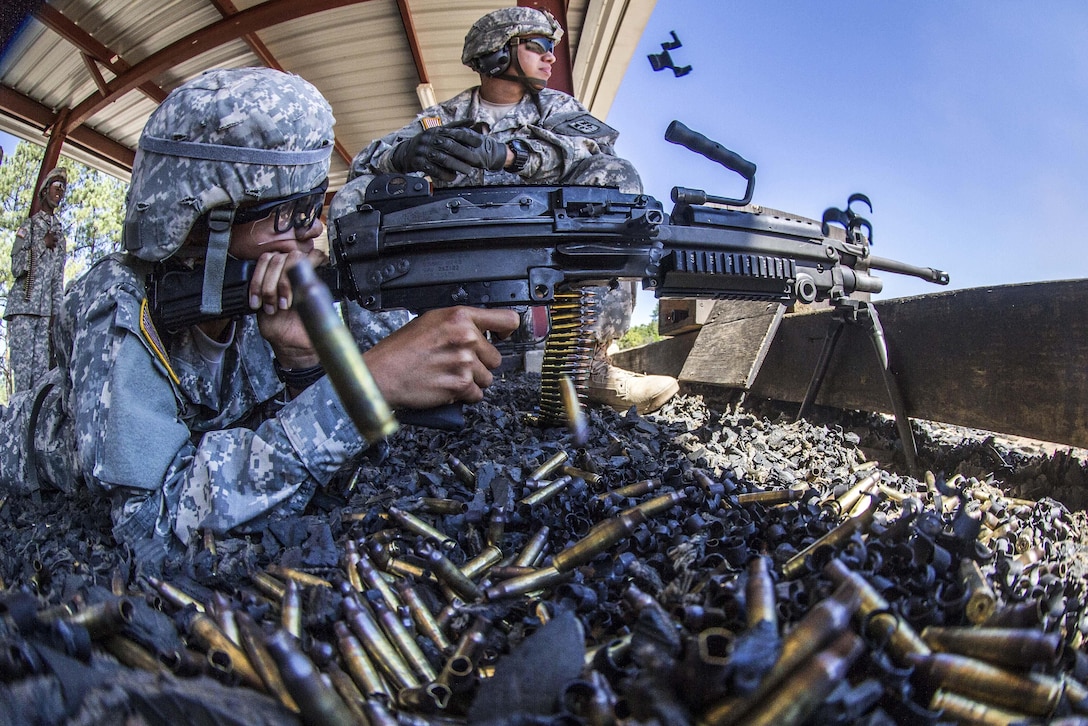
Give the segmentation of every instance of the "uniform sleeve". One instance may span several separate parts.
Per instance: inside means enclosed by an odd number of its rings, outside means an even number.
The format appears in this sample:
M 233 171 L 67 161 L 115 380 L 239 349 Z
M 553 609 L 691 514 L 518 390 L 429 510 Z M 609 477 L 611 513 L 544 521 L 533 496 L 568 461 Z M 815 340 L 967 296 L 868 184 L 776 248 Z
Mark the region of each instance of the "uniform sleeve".
M 57 245 L 56 249 L 57 257 L 57 262 L 54 272 L 52 283 L 51 295 L 52 299 L 51 311 L 55 313 L 60 310 L 64 293 L 64 272 L 67 252 L 66 247 L 66 239 L 63 231 L 58 224 L 57 233 Z
M 33 221 L 28 219 L 18 230 L 12 244 L 11 261 L 11 274 L 15 281 L 27 273 L 29 264 L 29 252 L 33 227 Z
M 613 147 L 618 136 L 616 131 L 593 117 L 584 106 L 575 99 L 565 94 L 557 93 L 540 96 L 541 117 L 539 121 L 526 127 L 530 137 L 528 142 L 535 152 L 520 176 L 530 181 L 547 180 L 565 177 L 582 162 L 592 156 L 600 154 L 614 155 Z
M 374 175 L 396 171 L 389 165 L 392 149 L 402 141 L 409 139 L 421 133 L 424 128 L 421 121 L 429 110 L 409 124 L 396 131 L 373 141 L 353 159 L 350 172 L 350 179 L 363 175 Z
M 182 420 L 180 407 L 168 373 L 139 332 L 138 304 L 131 300 L 126 306 L 107 305 L 90 315 L 84 332 L 74 344 L 70 370 L 73 380 L 72 401 L 78 456 L 85 479 L 110 493 L 114 506 L 115 535 L 130 542 L 174 532 L 184 543 L 200 528 L 208 527 L 221 533 L 261 516 L 302 491 L 310 491 L 326 482 L 367 444 L 355 430 L 327 381 L 319 382 L 284 407 L 275 418 L 267 419 L 255 429 L 237 427 L 194 435 Z

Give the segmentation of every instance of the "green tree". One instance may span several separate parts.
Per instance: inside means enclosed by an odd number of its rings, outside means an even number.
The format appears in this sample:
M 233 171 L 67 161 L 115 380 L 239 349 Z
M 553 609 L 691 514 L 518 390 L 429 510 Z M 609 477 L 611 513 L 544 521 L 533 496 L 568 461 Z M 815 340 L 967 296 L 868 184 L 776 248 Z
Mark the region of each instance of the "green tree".
M 66 283 L 77 277 L 98 259 L 120 248 L 121 232 L 124 210 L 125 183 L 63 156 L 59 163 L 68 171 L 68 188 L 59 212 L 66 236 L 68 256 L 65 269 Z M 12 281 L 9 261 L 14 236 L 29 214 L 34 190 L 44 153 L 44 147 L 19 141 L 13 153 L 5 157 L 0 167 L 0 282 L 0 309 L 5 306 Z M 6 385 L 0 385 L 0 399 L 6 401 L 10 388 L 10 377 L 7 365 L 6 326 L 0 326 L 0 372 Z
M 664 339 L 658 332 L 658 308 L 655 307 L 651 314 L 651 322 L 646 324 L 631 327 L 617 343 L 621 350 L 636 347 Z

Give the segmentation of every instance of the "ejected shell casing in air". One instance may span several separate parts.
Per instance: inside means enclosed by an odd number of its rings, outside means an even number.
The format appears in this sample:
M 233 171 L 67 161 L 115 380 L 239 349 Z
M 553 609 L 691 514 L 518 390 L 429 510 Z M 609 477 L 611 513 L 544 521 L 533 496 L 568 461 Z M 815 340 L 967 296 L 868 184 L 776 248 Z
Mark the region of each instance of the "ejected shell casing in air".
M 335 310 L 330 292 L 317 276 L 308 260 L 303 259 L 287 272 L 294 295 L 294 306 L 298 311 L 313 346 L 342 404 L 361 435 L 369 442 L 374 442 L 389 436 L 398 429 L 398 423 L 365 364 L 357 346 L 346 326 Z
M 589 431 L 587 419 L 574 382 L 568 374 L 562 374 L 559 381 L 561 397 L 569 431 L 571 432 L 572 440 L 579 446 L 583 446 L 588 439 Z

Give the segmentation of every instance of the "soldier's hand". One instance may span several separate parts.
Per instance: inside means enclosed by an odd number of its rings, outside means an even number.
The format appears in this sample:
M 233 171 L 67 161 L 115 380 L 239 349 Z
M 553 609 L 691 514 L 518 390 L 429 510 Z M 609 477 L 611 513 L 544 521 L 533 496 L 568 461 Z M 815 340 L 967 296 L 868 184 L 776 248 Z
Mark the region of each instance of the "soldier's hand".
M 426 130 L 414 137 L 398 144 L 393 150 L 390 163 L 395 170 L 403 173 L 414 172 L 422 172 L 436 179 L 447 182 L 453 181 L 458 173 L 467 174 L 472 172 L 473 167 L 462 158 L 469 150 L 455 139 L 449 137 L 440 126 Z
M 511 310 L 453 307 L 428 311 L 394 332 L 364 353 L 364 359 L 384 397 L 391 407 L 421 409 L 461 402 L 473 403 L 483 399 L 483 390 L 493 382 L 492 370 L 501 363 L 501 354 L 487 338 L 488 331 L 504 338 L 512 333 L 520 322 L 519 314 Z
M 56 235 L 51 231 L 45 234 L 43 238 L 43 243 L 46 248 L 50 249 L 54 249 L 56 245 Z
M 458 142 L 465 149 L 459 152 L 459 158 L 476 168 L 494 171 L 501 171 L 507 164 L 509 151 L 506 144 L 488 135 L 482 134 L 470 128 L 455 128 L 445 127 L 439 129 L 445 136 Z

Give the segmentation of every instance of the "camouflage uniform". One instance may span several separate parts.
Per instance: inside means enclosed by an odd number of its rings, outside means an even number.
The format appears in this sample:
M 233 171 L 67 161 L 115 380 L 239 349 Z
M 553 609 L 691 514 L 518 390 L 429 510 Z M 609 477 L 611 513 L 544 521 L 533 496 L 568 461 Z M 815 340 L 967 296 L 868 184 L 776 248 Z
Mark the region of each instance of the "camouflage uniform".
M 125 243 L 132 254 L 119 253 L 102 260 L 72 285 L 58 317 L 54 334 L 59 368 L 42 390 L 41 414 L 32 423 L 31 447 L 24 447 L 30 396 L 14 398 L 0 422 L 0 491 L 34 480 L 33 473 L 64 490 L 82 484 L 111 498 L 115 537 L 134 546 L 143 557 L 153 557 L 175 535 L 185 543 L 202 527 L 218 532 L 259 527 L 270 514 L 290 514 L 303 508 L 313 493 L 366 447 L 327 379 L 321 379 L 289 402 L 275 372 L 271 346 L 260 336 L 254 315 L 235 320 L 235 333 L 223 357 L 219 388 L 207 383 L 215 377 L 196 348 L 192 329 L 161 338 L 148 315 L 144 281 L 149 270 L 176 251 L 207 207 L 232 209 L 248 194 L 273 199 L 313 187 L 327 175 L 332 123 L 331 111 L 317 90 L 301 79 L 267 69 L 212 71 L 178 88 L 152 116 L 145 127 L 129 193 Z M 304 155 L 320 148 L 315 161 L 197 161 L 164 146 L 152 153 L 152 145 L 195 128 L 196 146 L 253 151 L 247 144 L 278 144 L 278 150 Z
M 52 318 L 59 309 L 64 290 L 63 274 L 66 257 L 66 242 L 57 212 L 44 204 L 42 209 L 33 215 L 20 227 L 13 242 L 11 271 L 13 280 L 4 316 L 7 326 L 9 357 L 16 392 L 28 390 L 49 370 L 51 363 L 49 332 Z M 64 168 L 57 168 L 48 173 L 38 189 L 39 199 L 43 198 L 48 187 L 55 180 L 65 180 Z M 53 248 L 46 247 L 45 238 L 51 233 L 55 240 Z

